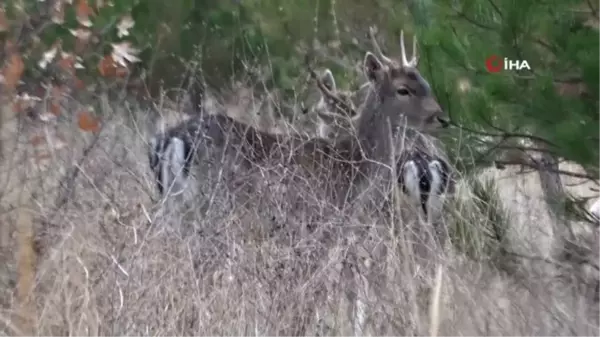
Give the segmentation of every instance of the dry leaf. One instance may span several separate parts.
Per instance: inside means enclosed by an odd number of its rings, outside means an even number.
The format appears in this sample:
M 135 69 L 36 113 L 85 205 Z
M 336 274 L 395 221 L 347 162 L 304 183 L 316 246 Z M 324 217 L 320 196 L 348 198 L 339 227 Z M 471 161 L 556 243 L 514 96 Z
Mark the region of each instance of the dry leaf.
M 100 129 L 100 123 L 99 119 L 95 117 L 90 113 L 86 111 L 83 111 L 78 113 L 78 125 L 81 130 L 89 132 L 98 132 Z
M 73 54 L 62 52 L 60 58 L 58 62 L 58 67 L 62 70 L 70 74 L 73 74 L 75 70 L 75 57 Z
M 117 26 L 118 31 L 117 34 L 118 37 L 121 38 L 129 35 L 129 30 L 134 27 L 135 22 L 134 21 L 130 15 L 125 15 L 120 21 Z
M 99 63 L 98 68 L 100 75 L 107 78 L 117 77 L 121 78 L 126 76 L 128 73 L 128 69 L 119 65 L 115 63 L 111 55 L 106 55 Z
M 98 65 L 98 70 L 101 76 L 106 77 L 112 77 L 114 74 L 116 67 L 114 62 L 111 56 L 107 55 L 101 59 Z
M 127 62 L 134 63 L 142 61 L 136 56 L 141 52 L 137 49 L 132 47 L 131 46 L 130 42 L 120 42 L 122 43 L 112 44 L 113 50 L 111 55 L 114 61 L 115 62 L 123 67 L 127 67 Z
M 76 14 L 77 20 L 82 26 L 87 27 L 91 27 L 92 23 L 89 17 L 94 14 L 92 9 L 87 2 L 87 0 L 79 0 L 76 9 Z
M 83 64 L 83 60 L 80 56 L 76 56 L 75 59 L 75 68 L 78 69 L 83 69 L 85 68 Z
M 44 69 L 55 59 L 58 52 L 61 49 L 62 43 L 60 40 L 57 40 L 52 46 L 49 50 L 43 53 L 42 58 L 38 63 L 38 66 L 43 69 Z
M 19 53 L 17 52 L 12 52 L 8 59 L 7 63 L 5 65 L 2 70 L 3 81 L 8 90 L 14 90 L 18 84 L 20 80 L 24 70 L 24 63 Z

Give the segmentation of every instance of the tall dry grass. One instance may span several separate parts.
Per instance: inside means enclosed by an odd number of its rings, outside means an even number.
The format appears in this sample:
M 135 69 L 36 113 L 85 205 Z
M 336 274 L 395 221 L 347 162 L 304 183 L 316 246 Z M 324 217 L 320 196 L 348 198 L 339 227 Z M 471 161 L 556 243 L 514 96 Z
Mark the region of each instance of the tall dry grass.
M 66 136 L 66 147 L 53 152 L 42 170 L 23 172 L 24 159 L 31 157 L 24 142 L 16 142 L 12 164 L 3 163 L 3 180 L 18 190 L 25 178 L 34 180 L 32 213 L 35 232 L 35 286 L 29 325 L 34 335 L 241 335 L 354 334 L 349 312 L 358 297 L 364 305 L 365 333 L 387 335 L 429 334 L 442 335 L 592 335 L 598 334 L 598 303 L 592 293 L 598 270 L 588 270 L 591 281 L 577 276 L 579 272 L 552 260 L 547 252 L 553 235 L 540 235 L 551 221 L 534 177 L 508 177 L 509 172 L 487 172 L 495 179 L 510 222 L 511 245 L 524 248 L 513 272 L 508 272 L 482 256 L 477 260 L 452 247 L 427 251 L 427 260 L 419 259 L 430 244 L 413 242 L 415 229 L 427 233 L 427 226 L 408 217 L 375 221 L 367 214 L 349 211 L 334 213 L 328 205 L 306 198 L 312 206 L 303 216 L 287 217 L 287 205 L 272 195 L 256 195 L 257 202 L 244 207 L 212 206 L 220 209 L 205 208 L 199 192 L 182 203 L 157 201 L 147 162 L 146 143 L 151 131 L 148 111 L 123 111 L 119 115 L 133 117 L 108 120 L 98 136 L 80 133 L 64 121 L 57 126 Z M 23 280 L 16 277 L 19 268 L 15 205 L 18 194 L 2 193 L 2 233 L 9 233 L 2 239 L 0 273 L 0 330 L 4 334 L 26 333 L 18 321 L 21 300 L 13 289 Z M 465 223 L 475 232 L 490 220 L 466 205 L 471 195 L 466 191 L 463 204 L 452 202 L 447 221 Z M 405 208 L 402 213 L 410 215 L 414 211 Z

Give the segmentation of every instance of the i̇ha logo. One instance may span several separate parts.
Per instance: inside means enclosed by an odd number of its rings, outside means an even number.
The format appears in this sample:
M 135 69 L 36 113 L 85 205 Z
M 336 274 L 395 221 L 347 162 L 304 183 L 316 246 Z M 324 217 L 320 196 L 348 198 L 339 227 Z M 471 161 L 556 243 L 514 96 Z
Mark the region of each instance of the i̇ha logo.
M 486 65 L 486 69 L 491 73 L 496 73 L 502 70 L 521 70 L 525 69 L 527 70 L 531 70 L 531 68 L 526 60 L 513 60 L 506 58 L 502 58 L 496 55 L 492 55 L 485 60 Z

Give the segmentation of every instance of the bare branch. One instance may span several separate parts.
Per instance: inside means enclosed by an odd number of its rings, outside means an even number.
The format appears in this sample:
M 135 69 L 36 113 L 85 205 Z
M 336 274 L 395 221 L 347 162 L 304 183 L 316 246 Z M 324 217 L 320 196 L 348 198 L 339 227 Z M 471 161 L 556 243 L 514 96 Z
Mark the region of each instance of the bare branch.
M 539 171 L 541 170 L 571 177 L 578 178 L 586 179 L 594 183 L 597 180 L 595 178 L 587 174 L 579 173 L 570 171 L 560 170 L 550 170 L 546 169 L 540 164 L 530 160 L 524 160 L 521 158 L 515 158 L 510 160 L 494 160 L 494 162 L 500 165 L 520 165 L 534 169 Z
M 536 136 L 522 133 L 506 132 L 502 130 L 497 129 L 503 133 L 493 133 L 471 129 L 463 126 L 451 120 L 447 123 L 458 128 L 462 130 L 473 134 L 492 137 L 496 137 L 508 139 L 509 138 L 521 138 L 535 140 L 553 147 L 557 147 L 555 144 L 543 138 Z

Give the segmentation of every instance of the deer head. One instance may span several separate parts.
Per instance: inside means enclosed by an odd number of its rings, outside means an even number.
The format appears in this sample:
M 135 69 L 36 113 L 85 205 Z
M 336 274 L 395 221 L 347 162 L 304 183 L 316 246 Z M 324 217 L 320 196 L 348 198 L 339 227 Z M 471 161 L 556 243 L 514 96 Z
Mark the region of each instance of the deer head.
M 443 111 L 432 93 L 430 86 L 417 69 L 418 63 L 416 38 L 413 39 L 413 46 L 411 59 L 407 59 L 403 30 L 400 36 L 401 57 L 398 61 L 384 55 L 376 40 L 373 28 L 371 28 L 369 33 L 375 53 L 370 52 L 366 53 L 363 66 L 365 74 L 372 86 L 372 98 L 378 106 L 378 118 L 390 119 L 394 128 L 401 122 L 400 116 L 404 116 L 407 126 L 422 131 L 432 131 L 448 125 Z M 371 109 L 371 115 L 366 114 L 365 119 L 373 118 Z
M 343 108 L 339 105 L 337 100 L 333 99 L 331 95 L 327 95 L 325 92 L 321 91 L 321 98 L 315 105 L 314 109 L 318 118 L 317 127 L 317 132 L 319 137 L 333 141 L 341 137 L 346 136 L 351 134 L 358 116 L 356 113 L 355 105 L 351 98 L 353 93 L 342 91 L 338 91 L 332 72 L 328 69 L 326 69 L 320 79 L 323 86 L 329 90 L 330 94 L 334 94 L 337 98 L 345 103 L 350 110 Z

